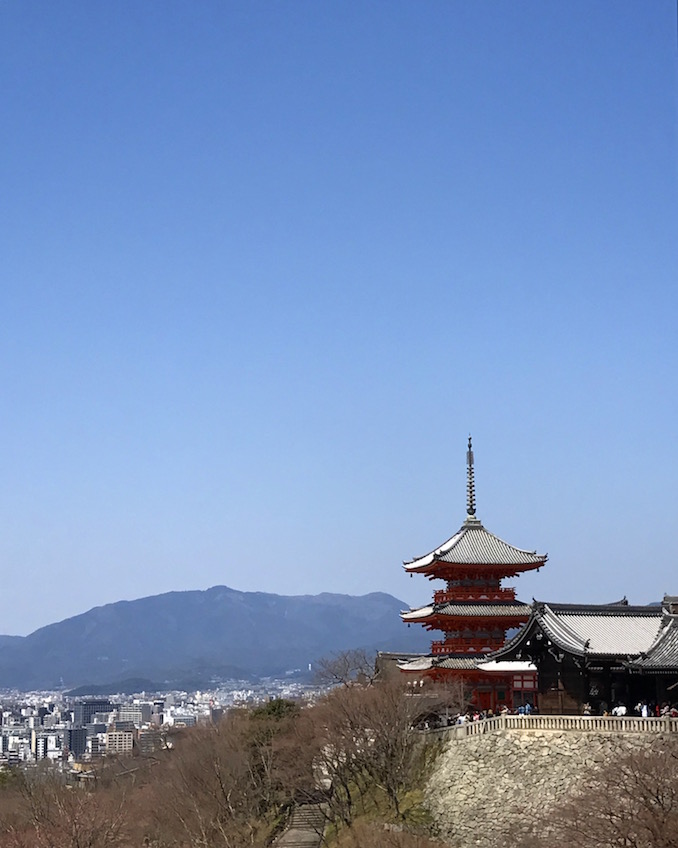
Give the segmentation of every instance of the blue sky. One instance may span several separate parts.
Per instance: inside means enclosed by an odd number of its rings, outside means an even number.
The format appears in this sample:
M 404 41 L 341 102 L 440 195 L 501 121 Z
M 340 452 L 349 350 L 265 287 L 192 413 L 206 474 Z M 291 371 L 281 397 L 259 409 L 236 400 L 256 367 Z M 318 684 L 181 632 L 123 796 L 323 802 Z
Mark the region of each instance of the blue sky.
M 548 568 L 517 581 L 521 598 L 604 603 L 624 595 L 642 604 L 678 591 L 676 389 L 678 298 L 678 71 L 675 2 L 454 2 L 62 2 L 7 2 L 0 7 L 0 94 L 4 121 L 0 215 L 1 284 L 0 549 L 4 593 L 0 632 L 19 634 L 112 600 L 220 584 L 284 594 L 387 591 L 414 605 L 428 601 L 433 585 L 403 575 L 400 562 L 434 548 L 457 530 L 465 515 L 465 441 L 474 434 L 479 515 L 488 529 L 518 546 L 550 553 Z

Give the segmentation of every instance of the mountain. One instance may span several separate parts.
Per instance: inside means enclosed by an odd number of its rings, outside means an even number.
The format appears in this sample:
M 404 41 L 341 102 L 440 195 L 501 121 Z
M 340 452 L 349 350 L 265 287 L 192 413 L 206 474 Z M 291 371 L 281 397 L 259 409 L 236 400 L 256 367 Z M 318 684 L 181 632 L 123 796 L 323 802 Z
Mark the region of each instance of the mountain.
M 131 601 L 121 601 L 92 609 L 85 613 L 42 628 L 25 637 L 0 636 L 0 688 L 43 689 L 95 684 L 138 677 L 168 683 L 186 680 L 209 682 L 210 678 L 274 676 L 302 667 L 334 652 L 352 648 L 417 652 L 429 650 L 430 638 L 418 628 L 407 629 L 397 614 L 408 605 L 385 592 L 354 596 L 325 593 L 313 596 L 283 596 L 258 592 L 241 592 L 222 585 L 203 591 L 172 592 Z

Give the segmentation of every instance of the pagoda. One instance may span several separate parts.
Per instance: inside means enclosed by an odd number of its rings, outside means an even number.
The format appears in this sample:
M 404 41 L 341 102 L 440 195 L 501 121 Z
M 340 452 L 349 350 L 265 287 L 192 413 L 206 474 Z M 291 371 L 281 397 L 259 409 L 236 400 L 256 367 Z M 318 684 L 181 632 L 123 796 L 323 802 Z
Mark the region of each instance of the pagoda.
M 486 530 L 476 515 L 474 460 L 471 437 L 469 435 L 467 455 L 467 516 L 459 531 L 432 552 L 404 563 L 406 572 L 426 575 L 429 580 L 445 580 L 445 587 L 434 592 L 433 602 L 427 606 L 400 613 L 404 623 L 422 625 L 429 630 L 442 631 L 443 638 L 432 642 L 430 655 L 400 664 L 401 671 L 423 678 L 448 681 L 455 679 L 468 683 L 471 699 L 479 708 L 495 710 L 505 704 L 509 707 L 528 700 L 536 689 L 535 669 L 527 662 L 524 667 L 515 664 L 488 662 L 487 655 L 505 645 L 507 631 L 527 623 L 532 607 L 515 599 L 515 588 L 502 586 L 502 581 L 530 570 L 538 569 L 546 563 L 547 556 L 514 547 Z

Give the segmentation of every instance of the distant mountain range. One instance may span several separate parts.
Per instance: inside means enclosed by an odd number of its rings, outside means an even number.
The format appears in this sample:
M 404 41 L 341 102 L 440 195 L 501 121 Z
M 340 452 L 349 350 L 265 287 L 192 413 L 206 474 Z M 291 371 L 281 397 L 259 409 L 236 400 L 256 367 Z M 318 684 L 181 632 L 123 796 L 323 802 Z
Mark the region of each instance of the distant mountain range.
M 109 604 L 42 628 L 25 637 L 0 636 L 0 688 L 47 689 L 112 683 L 133 678 L 144 678 L 165 686 L 204 685 L 213 678 L 248 678 L 282 675 L 296 669 L 308 670 L 308 664 L 334 652 L 354 648 L 415 652 L 428 651 L 431 638 L 419 628 L 406 628 L 397 614 L 408 605 L 385 592 L 356 596 L 325 593 L 313 596 L 283 596 L 258 592 L 241 592 L 222 585 L 203 591 L 176 592 Z

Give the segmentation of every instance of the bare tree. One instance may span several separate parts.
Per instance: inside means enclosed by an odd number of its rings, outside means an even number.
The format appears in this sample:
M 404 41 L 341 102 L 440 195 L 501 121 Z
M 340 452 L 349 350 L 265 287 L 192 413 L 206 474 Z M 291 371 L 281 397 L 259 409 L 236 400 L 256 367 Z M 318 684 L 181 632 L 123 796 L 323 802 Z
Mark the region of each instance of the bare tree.
M 394 682 L 365 687 L 338 687 L 331 691 L 307 716 L 314 729 L 307 734 L 315 736 L 316 761 L 320 770 L 332 787 L 330 814 L 335 821 L 350 826 L 367 799 L 374 798 L 375 790 L 383 795 L 396 817 L 402 817 L 401 798 L 414 779 L 423 753 L 422 737 L 415 729 L 421 703 L 409 695 L 405 687 Z
M 331 685 L 339 685 L 348 686 L 356 683 L 364 685 L 371 685 L 376 678 L 375 657 L 363 649 L 352 649 L 335 653 L 318 661 L 316 665 L 316 680 L 320 683 Z
M 566 804 L 555 816 L 556 831 L 568 842 L 578 844 L 584 848 L 603 848 L 611 845 L 635 848 L 676 848 L 678 844 L 678 744 L 673 740 L 654 740 L 641 750 L 630 751 L 620 745 L 614 756 L 614 760 L 600 770 L 594 771 L 585 779 L 575 800 Z
M 39 772 L 23 781 L 21 789 L 22 803 L 10 821 L 5 820 L 0 837 L 1 848 L 87 848 L 112 848 L 128 844 L 126 831 L 125 794 L 111 789 L 103 795 L 86 786 L 66 784 L 60 774 L 48 772 Z
M 172 837 L 180 845 L 237 847 L 257 843 L 257 800 L 251 787 L 256 766 L 251 762 L 243 730 L 239 722 L 232 718 L 215 726 L 195 728 L 185 732 L 174 740 L 174 748 L 164 765 L 161 784 L 155 787 L 156 835 L 161 844 L 170 844 Z
M 676 848 L 678 844 L 678 741 L 670 739 L 653 739 L 641 748 L 631 749 L 622 741 L 616 746 L 610 759 L 584 776 L 573 795 L 553 809 L 545 810 L 542 820 L 533 823 L 532 834 L 511 838 L 510 843 L 518 848 L 532 848 L 575 845 L 579 848 Z
M 300 786 L 312 784 L 312 757 L 309 749 L 295 749 L 294 729 L 297 717 L 295 710 L 278 710 L 275 704 L 253 711 L 233 711 L 217 725 L 189 729 L 179 736 L 163 768 L 156 798 L 156 834 L 158 841 L 204 848 L 238 848 L 265 844 L 276 819 L 292 802 Z
M 447 681 L 432 681 L 421 687 L 407 685 L 407 690 L 417 706 L 412 709 L 421 725 L 425 722 L 435 725 L 440 723 L 444 724 L 454 719 L 461 713 L 465 713 L 468 709 L 472 690 L 464 679 L 455 679 Z

